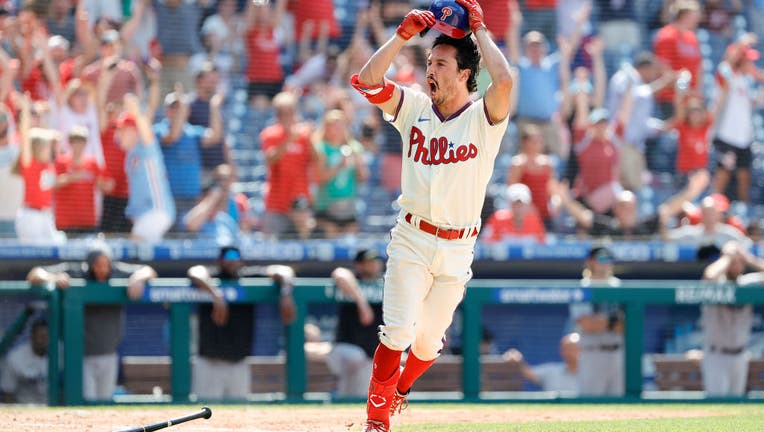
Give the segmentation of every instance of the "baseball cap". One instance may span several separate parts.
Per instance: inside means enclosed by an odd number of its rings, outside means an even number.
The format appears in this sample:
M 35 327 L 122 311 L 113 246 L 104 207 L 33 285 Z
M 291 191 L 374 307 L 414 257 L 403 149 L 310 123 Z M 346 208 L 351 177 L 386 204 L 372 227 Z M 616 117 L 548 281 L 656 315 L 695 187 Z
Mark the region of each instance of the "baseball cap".
M 598 108 L 591 111 L 589 115 L 589 123 L 593 125 L 603 121 L 610 121 L 610 111 L 605 108 Z
M 510 203 L 520 201 L 526 204 L 531 204 L 531 192 L 527 185 L 520 183 L 516 183 L 507 187 L 506 192 L 506 197 Z
M 240 250 L 234 246 L 226 246 L 221 248 L 219 254 L 218 259 L 224 261 L 237 261 L 242 259 Z
M 133 115 L 126 112 L 122 112 L 119 116 L 116 122 L 116 128 L 132 127 L 136 127 L 137 125 L 136 119 Z
M 120 35 L 118 31 L 113 29 L 109 29 L 111 30 L 106 30 L 101 36 L 101 43 L 104 44 L 112 44 L 118 42 L 120 39 Z
M 729 55 L 731 51 L 737 49 L 741 49 L 741 58 L 745 58 L 751 61 L 757 61 L 760 57 L 759 51 L 748 46 L 738 47 L 738 44 L 734 43 L 728 46 L 726 50 L 726 54 Z
M 614 256 L 610 250 L 605 247 L 600 246 L 592 248 L 588 255 L 588 259 L 593 259 L 601 263 L 611 263 L 615 260 Z
M 371 249 L 360 249 L 356 254 L 354 261 L 358 263 L 368 261 L 380 259 L 379 254 L 375 250 Z
M 54 35 L 48 38 L 48 48 L 50 49 L 61 48 L 65 50 L 69 50 L 70 44 L 68 40 L 60 35 Z
M 724 195 L 720 193 L 714 193 L 710 195 L 705 199 L 709 199 L 712 202 L 714 207 L 719 211 L 723 213 L 728 211 L 730 206 L 729 199 Z

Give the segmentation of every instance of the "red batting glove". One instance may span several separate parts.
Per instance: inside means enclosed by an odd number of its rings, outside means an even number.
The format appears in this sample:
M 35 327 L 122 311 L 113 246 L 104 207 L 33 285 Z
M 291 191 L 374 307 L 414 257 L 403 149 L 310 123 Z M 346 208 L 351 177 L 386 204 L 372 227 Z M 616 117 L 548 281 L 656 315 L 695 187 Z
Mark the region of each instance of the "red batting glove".
M 455 1 L 466 8 L 468 12 L 469 26 L 473 33 L 482 28 L 485 28 L 483 12 L 477 0 L 457 0 Z
M 396 33 L 406 40 L 408 40 L 416 34 L 419 33 L 425 29 L 433 26 L 436 22 L 435 16 L 429 11 L 417 10 L 415 9 L 410 11 L 404 18 L 400 25 L 397 28 Z

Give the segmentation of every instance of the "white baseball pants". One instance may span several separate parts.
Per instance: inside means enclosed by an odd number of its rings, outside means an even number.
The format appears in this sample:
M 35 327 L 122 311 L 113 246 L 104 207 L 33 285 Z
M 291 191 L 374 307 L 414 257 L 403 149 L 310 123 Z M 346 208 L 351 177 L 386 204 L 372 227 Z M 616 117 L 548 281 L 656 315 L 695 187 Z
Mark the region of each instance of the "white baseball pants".
M 384 325 L 380 327 L 380 341 L 390 349 L 403 351 L 410 346 L 413 353 L 420 359 L 426 361 L 436 358 L 442 349 L 445 334 L 452 321 L 454 311 L 463 298 L 466 283 L 472 278 L 471 266 L 474 256 L 475 237 L 464 239 L 445 240 L 427 233 L 401 219 L 391 231 L 391 241 L 387 249 L 388 260 L 384 286 L 383 313 Z

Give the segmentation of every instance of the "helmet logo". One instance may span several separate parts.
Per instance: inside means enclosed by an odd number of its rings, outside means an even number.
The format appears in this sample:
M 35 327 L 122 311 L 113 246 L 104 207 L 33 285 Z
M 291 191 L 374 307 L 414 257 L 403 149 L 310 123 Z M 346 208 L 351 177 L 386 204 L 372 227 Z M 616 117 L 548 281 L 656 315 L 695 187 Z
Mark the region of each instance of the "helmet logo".
M 441 21 L 445 21 L 447 17 L 451 16 L 453 15 L 453 11 L 451 7 L 443 7 L 441 10 L 441 14 L 442 14 L 440 18 Z

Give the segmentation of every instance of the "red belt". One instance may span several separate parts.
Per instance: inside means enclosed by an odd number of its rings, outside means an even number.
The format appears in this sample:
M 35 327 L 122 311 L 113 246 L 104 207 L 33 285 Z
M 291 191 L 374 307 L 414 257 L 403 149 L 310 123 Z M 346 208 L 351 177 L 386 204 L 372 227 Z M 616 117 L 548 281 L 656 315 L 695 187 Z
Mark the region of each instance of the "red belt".
M 451 229 L 441 228 L 434 225 L 424 220 L 420 219 L 418 226 L 419 229 L 427 233 L 446 240 L 451 240 L 463 238 L 465 231 L 472 230 L 468 237 L 475 237 L 478 233 L 478 229 L 476 228 Z M 405 217 L 405 221 L 413 225 L 412 220 L 412 214 L 407 213 Z

